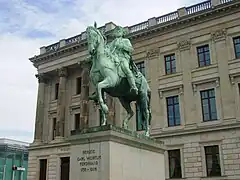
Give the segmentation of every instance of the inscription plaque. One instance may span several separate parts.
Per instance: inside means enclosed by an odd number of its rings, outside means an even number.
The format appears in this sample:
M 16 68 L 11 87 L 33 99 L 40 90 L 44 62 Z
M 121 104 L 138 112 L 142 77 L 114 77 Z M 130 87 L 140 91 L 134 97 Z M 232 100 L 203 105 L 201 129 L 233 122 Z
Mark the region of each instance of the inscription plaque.
M 100 165 L 101 155 L 97 155 L 95 150 L 91 149 L 89 150 L 82 150 L 81 154 L 82 155 L 77 157 L 77 160 L 80 166 L 80 171 L 83 172 L 89 172 L 98 171 L 99 163 Z

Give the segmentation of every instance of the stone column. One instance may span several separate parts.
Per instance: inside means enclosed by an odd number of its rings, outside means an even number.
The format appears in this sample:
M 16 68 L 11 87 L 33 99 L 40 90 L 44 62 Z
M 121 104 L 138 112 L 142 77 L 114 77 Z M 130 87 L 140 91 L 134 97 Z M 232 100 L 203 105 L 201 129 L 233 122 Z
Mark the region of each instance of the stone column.
M 38 78 L 39 85 L 38 86 L 38 91 L 37 102 L 36 113 L 35 126 L 34 143 L 41 143 L 42 141 L 43 124 L 44 118 L 44 93 L 45 83 L 45 79 L 43 75 L 44 74 L 38 74 L 37 73 L 36 78 Z
M 66 68 L 62 68 L 58 70 L 58 74 L 60 79 L 59 82 L 59 90 L 57 104 L 57 115 L 56 132 L 56 136 L 57 138 L 61 137 L 60 138 L 64 137 L 64 132 L 65 114 L 65 103 L 66 99 L 65 95 L 66 89 L 66 84 L 67 70 Z
M 80 117 L 80 127 L 82 128 L 86 128 L 88 127 L 89 113 L 89 104 L 88 100 L 89 94 L 89 66 L 86 64 L 83 65 L 82 76 L 82 82 L 81 89 L 82 87 L 81 94 L 81 103 L 80 110 L 81 108 Z

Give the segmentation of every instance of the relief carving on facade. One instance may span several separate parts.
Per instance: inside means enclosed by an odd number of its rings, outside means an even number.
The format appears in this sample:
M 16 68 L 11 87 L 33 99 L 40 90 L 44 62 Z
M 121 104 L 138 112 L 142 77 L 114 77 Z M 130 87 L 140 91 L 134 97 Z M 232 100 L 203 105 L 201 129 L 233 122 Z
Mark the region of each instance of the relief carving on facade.
M 148 50 L 146 56 L 147 58 L 151 58 L 159 56 L 159 52 L 160 53 L 158 46 L 157 48 L 155 48 Z
M 189 50 L 191 47 L 191 41 L 189 40 L 181 40 L 183 41 L 179 41 L 178 44 L 178 48 L 180 51 Z
M 212 39 L 212 40 L 216 41 L 225 40 L 226 38 L 226 29 L 222 29 L 218 30 L 214 32 L 211 33 Z
M 58 70 L 58 76 L 61 77 L 66 77 L 67 75 L 67 68 L 63 67 L 59 69 Z

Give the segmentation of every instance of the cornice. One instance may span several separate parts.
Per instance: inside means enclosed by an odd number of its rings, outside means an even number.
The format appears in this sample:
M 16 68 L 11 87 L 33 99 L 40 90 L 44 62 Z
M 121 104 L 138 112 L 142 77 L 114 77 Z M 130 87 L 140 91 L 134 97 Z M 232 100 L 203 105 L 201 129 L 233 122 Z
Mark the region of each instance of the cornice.
M 215 77 L 204 79 L 199 80 L 195 81 L 192 82 L 193 91 L 196 92 L 197 92 L 197 86 L 203 84 L 213 82 L 215 82 L 215 87 L 219 87 L 220 79 L 220 77 L 216 76 L 218 77 Z
M 230 80 L 233 85 L 235 84 L 235 78 L 240 77 L 240 72 L 237 72 L 229 75 Z
M 183 94 L 183 84 L 181 84 L 183 83 L 172 86 L 161 88 L 160 86 L 158 90 L 159 96 L 162 100 L 163 97 L 163 93 L 167 91 L 176 90 L 178 90 L 180 95 Z
M 194 128 L 188 129 L 182 129 L 173 131 L 159 132 L 153 133 L 152 132 L 151 137 L 156 138 L 163 138 L 176 136 L 180 136 L 194 134 L 200 133 L 213 132 L 227 130 L 236 129 L 240 129 L 240 124 L 238 121 L 237 123 L 233 123 L 229 125 L 230 124 L 221 124 L 221 125 L 205 127 L 206 126 Z
M 177 19 L 169 21 L 165 23 L 158 24 L 136 32 L 130 33 L 128 37 L 132 40 L 135 40 L 148 37 L 150 34 L 154 34 L 165 33 L 173 31 L 191 26 L 195 24 L 201 23 L 205 21 L 209 21 L 216 18 L 219 18 L 226 15 L 226 13 L 231 14 L 235 13 L 234 10 L 235 9 L 239 8 L 240 2 L 236 1 L 229 4 L 225 4 L 216 6 L 209 9 L 192 14 L 177 18 Z M 80 48 L 86 47 L 87 43 L 86 39 L 79 42 L 76 42 L 72 44 L 67 46 L 61 47 L 56 51 L 52 52 L 48 52 L 40 55 L 35 56 L 29 59 L 34 65 L 37 68 L 40 64 L 55 60 L 56 59 L 78 52 Z M 110 30 L 106 35 L 107 38 L 111 32 Z

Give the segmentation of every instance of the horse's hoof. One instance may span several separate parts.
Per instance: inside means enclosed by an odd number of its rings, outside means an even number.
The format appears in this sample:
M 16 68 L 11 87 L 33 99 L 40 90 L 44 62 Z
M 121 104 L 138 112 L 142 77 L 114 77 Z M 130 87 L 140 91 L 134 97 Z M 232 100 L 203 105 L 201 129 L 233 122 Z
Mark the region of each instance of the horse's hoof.
M 106 125 L 106 121 L 105 120 L 102 124 L 102 126 L 105 126 Z
M 144 133 L 146 137 L 149 137 L 150 135 L 149 131 L 147 131 Z
M 123 123 L 122 126 L 122 128 L 127 129 L 128 129 L 128 127 L 127 123 Z

